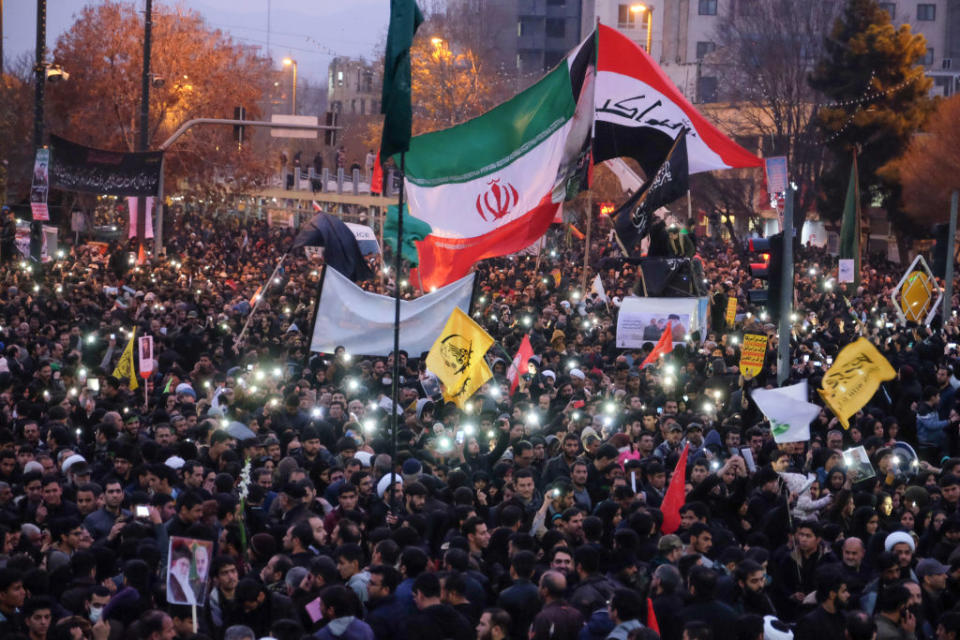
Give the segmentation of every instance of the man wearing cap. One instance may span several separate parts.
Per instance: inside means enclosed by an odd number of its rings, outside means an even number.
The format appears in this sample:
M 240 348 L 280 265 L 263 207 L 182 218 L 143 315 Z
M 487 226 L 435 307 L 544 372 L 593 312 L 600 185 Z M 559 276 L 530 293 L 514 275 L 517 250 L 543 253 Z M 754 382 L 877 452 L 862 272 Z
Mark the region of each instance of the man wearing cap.
M 675 566 L 683 554 L 683 543 L 679 536 L 672 534 L 668 534 L 661 537 L 658 542 L 658 553 L 651 561 L 651 569 L 666 564 Z
M 933 558 L 927 558 L 922 560 L 917 564 L 916 573 L 921 582 L 922 592 L 922 606 L 925 637 L 933 637 L 934 626 L 941 616 L 946 608 L 946 603 L 944 597 L 947 584 L 947 578 L 950 567 Z
M 676 420 L 671 418 L 664 421 L 664 431 L 665 429 L 664 441 L 656 447 L 653 454 L 657 459 L 665 460 L 669 458 L 671 454 L 680 450 L 683 437 L 683 428 Z

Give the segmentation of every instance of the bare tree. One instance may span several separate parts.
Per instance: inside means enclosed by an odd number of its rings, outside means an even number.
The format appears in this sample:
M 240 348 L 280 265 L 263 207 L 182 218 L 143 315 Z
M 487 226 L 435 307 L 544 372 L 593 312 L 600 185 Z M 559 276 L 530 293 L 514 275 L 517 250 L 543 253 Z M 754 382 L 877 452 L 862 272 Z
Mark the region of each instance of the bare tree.
M 792 0 L 737 0 L 719 23 L 715 35 L 717 50 L 707 58 L 703 67 L 717 73 L 721 98 L 740 110 L 742 119 L 763 139 L 764 156 L 787 156 L 790 178 L 799 188 L 795 198 L 795 224 L 798 229 L 816 202 L 816 183 L 823 169 L 825 157 L 825 144 L 816 127 L 817 96 L 808 81 L 811 70 L 824 49 L 824 38 L 842 8 L 840 0 L 809 0 L 803 3 Z

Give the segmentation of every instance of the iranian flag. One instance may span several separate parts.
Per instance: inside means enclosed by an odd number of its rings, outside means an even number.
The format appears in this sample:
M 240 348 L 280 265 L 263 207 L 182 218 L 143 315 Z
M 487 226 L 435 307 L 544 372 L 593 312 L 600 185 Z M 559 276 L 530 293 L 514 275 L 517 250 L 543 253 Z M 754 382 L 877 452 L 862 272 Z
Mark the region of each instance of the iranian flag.
M 477 261 L 521 251 L 542 237 L 565 201 L 580 191 L 589 162 L 594 102 L 593 98 L 596 61 L 596 32 L 539 82 L 483 115 L 459 125 L 413 138 L 405 159 L 405 190 L 411 215 L 430 226 L 430 233 L 417 243 L 420 277 L 427 292 L 463 277 Z
M 619 157 L 632 157 L 639 163 L 647 177 L 653 176 L 663 162 L 677 137 L 684 128 L 689 129 L 686 141 L 690 174 L 716 170 L 762 166 L 762 160 L 737 144 L 708 121 L 684 96 L 665 73 L 643 49 L 624 35 L 609 26 L 600 25 L 596 88 L 596 127 L 594 137 L 594 162 L 600 162 Z

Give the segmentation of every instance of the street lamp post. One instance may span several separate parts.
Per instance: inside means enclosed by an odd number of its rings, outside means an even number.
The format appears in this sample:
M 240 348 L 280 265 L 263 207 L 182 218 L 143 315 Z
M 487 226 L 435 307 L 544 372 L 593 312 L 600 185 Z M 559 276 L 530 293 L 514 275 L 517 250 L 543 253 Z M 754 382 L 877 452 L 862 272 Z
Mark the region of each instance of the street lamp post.
M 635 14 L 638 13 L 645 14 L 646 18 L 646 44 L 645 48 L 647 53 L 651 55 L 652 41 L 652 20 L 653 8 L 642 4 L 635 4 L 630 6 L 630 11 Z
M 289 57 L 287 57 L 282 60 L 283 66 L 292 66 L 292 114 L 296 116 L 297 110 L 297 103 L 296 99 L 297 89 L 297 62 Z

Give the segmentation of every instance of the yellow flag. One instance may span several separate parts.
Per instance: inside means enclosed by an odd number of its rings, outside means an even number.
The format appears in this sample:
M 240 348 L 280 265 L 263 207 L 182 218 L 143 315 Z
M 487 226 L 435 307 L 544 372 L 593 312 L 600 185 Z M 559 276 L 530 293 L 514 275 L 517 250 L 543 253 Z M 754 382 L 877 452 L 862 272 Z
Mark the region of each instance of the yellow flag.
M 457 306 L 447 321 L 441 334 L 435 342 L 427 356 L 426 363 L 429 370 L 436 374 L 445 387 L 444 399 L 449 402 L 453 402 L 462 408 L 465 402 L 493 376 L 484 359 L 484 355 L 495 341 L 483 329 Z
M 845 429 L 849 428 L 848 419 L 863 407 L 877 391 L 881 382 L 893 379 L 896 374 L 893 368 L 871 342 L 864 338 L 859 339 L 843 348 L 838 355 L 836 360 L 823 377 L 822 388 L 817 391 L 826 404 L 837 417 Z
M 134 327 L 127 345 L 122 354 L 112 375 L 118 379 L 128 378 L 129 382 L 129 389 L 134 390 L 138 389 L 138 384 L 134 362 L 134 345 L 135 341 L 136 327 Z

